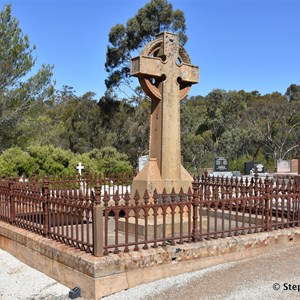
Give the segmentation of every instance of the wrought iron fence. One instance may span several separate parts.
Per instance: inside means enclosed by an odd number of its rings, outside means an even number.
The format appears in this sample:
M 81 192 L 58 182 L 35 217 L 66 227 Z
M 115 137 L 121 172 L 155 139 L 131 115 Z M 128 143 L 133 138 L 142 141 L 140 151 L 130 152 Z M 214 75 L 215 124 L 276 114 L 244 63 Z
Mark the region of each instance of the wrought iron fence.
M 54 176 L 41 177 L 37 176 L 33 176 L 29 178 L 14 178 L 4 179 L 0 178 L 0 220 L 10 223 L 14 225 L 61 242 L 65 244 L 87 252 L 92 252 L 94 243 L 93 236 L 93 229 L 94 186 L 106 190 L 106 193 L 110 198 L 118 189 L 122 198 L 125 194 L 125 190 L 131 182 L 134 174 L 126 174 L 121 176 L 107 175 L 87 175 L 83 177 L 74 176 L 76 177 L 66 176 L 62 177 Z
M 143 196 L 137 193 L 130 193 L 129 183 L 132 177 L 119 179 L 115 178 L 90 176 L 83 178 L 69 178 L 47 177 L 42 179 L 38 178 L 20 181 L 12 178 L 5 180 L 0 178 L 0 220 L 23 228 L 53 239 L 86 252 L 90 252 L 97 256 L 106 255 L 111 252 L 116 253 L 162 246 L 179 244 L 214 239 L 291 227 L 300 226 L 300 214 L 299 185 L 291 180 L 280 182 L 267 178 L 263 180 L 257 176 L 250 178 L 214 178 L 205 174 L 200 177 L 195 177 L 191 187 L 188 191 L 177 191 L 173 190 L 168 194 L 165 189 L 159 195 L 156 190 L 151 196 L 146 190 Z

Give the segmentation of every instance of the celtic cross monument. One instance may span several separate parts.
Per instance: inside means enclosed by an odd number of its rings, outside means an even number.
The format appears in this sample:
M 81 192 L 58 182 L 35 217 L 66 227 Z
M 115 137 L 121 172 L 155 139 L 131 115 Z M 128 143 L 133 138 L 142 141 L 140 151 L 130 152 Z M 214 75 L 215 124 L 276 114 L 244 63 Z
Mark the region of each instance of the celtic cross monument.
M 191 184 L 192 178 L 189 173 L 185 170 L 181 163 L 180 126 L 180 102 L 187 94 L 190 89 L 191 85 L 197 83 L 199 79 L 199 71 L 198 67 L 192 65 L 189 57 L 186 51 L 179 43 L 177 35 L 168 32 L 164 32 L 157 35 L 156 39 L 146 45 L 141 52 L 140 56 L 136 57 L 131 60 L 131 76 L 137 76 L 144 92 L 151 98 L 150 150 L 149 148 L 149 162 L 133 180 L 132 191 L 138 190 L 141 198 L 146 188 L 150 194 L 156 188 L 158 193 L 162 192 L 163 188 L 166 188 L 168 194 L 174 186 L 176 193 L 181 187 L 186 191 Z

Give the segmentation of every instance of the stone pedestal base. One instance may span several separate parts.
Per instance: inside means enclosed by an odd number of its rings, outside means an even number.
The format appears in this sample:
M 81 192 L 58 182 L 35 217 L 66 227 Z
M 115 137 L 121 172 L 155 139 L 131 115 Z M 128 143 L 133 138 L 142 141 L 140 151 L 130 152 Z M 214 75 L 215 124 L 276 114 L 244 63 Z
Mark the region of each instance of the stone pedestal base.
M 163 237 L 163 218 L 159 217 L 157 220 L 156 233 L 156 238 L 158 239 Z M 138 222 L 138 237 L 145 237 L 145 219 L 139 217 Z M 154 238 L 154 218 L 148 219 L 147 234 L 149 240 Z M 171 216 L 166 216 L 166 231 L 165 236 L 167 238 L 172 236 L 172 221 Z M 180 219 L 179 215 L 175 217 L 174 228 L 174 235 L 178 237 L 180 236 Z M 130 217 L 128 221 L 128 233 L 134 235 L 135 233 L 135 218 Z M 183 217 L 183 228 L 182 235 L 186 235 L 188 232 L 188 217 Z M 119 219 L 119 230 L 125 232 L 125 219 Z M 207 230 L 207 218 L 203 216 L 202 221 L 202 226 L 203 230 Z
M 99 299 L 117 292 L 154 281 L 184 273 L 196 271 L 220 264 L 236 261 L 284 249 L 291 249 L 300 243 L 300 228 L 296 227 L 257 233 L 217 239 L 205 240 L 198 243 L 186 243 L 182 245 L 170 246 L 163 248 L 135 251 L 127 253 L 111 254 L 101 257 L 96 257 L 74 248 L 23 229 L 0 221 L 0 248 L 10 253 L 28 265 L 51 277 L 69 288 L 80 287 L 82 296 L 86 299 Z
M 156 188 L 158 194 L 162 194 L 164 188 L 166 189 L 166 193 L 171 193 L 173 187 L 176 193 L 179 193 L 182 186 L 184 193 L 187 193 L 189 187 L 192 187 L 192 183 L 193 179 L 192 177 L 186 170 L 183 166 L 181 166 L 179 179 L 174 180 L 168 179 L 162 179 L 159 168 L 157 162 L 155 158 L 150 158 L 148 163 L 138 174 L 133 180 L 131 190 L 131 198 L 133 202 L 133 197 L 137 189 L 141 198 L 142 198 L 144 194 L 146 189 L 151 197 Z

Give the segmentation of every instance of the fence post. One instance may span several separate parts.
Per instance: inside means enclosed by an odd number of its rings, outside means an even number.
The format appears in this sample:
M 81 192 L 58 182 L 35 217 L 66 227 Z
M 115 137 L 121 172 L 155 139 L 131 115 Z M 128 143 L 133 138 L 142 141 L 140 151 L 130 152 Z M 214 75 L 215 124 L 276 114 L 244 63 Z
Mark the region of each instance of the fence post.
M 44 237 L 48 237 L 49 233 L 49 203 L 48 203 L 50 191 L 49 190 L 49 183 L 48 179 L 43 179 L 42 184 L 42 188 L 43 214 L 43 223 L 42 221 L 43 227 L 43 235 Z
M 192 235 L 192 239 L 194 242 L 199 241 L 198 219 L 198 212 L 200 203 L 199 202 L 199 190 L 198 192 L 199 186 L 199 178 L 198 181 L 196 177 L 194 177 L 194 179 L 192 183 L 193 194 L 192 199 L 192 207 L 193 207 L 192 211 L 193 217 L 192 215 L 193 220 Z
M 264 214 L 265 220 L 265 231 L 270 231 L 271 229 L 271 217 L 270 196 L 270 181 L 268 177 L 268 175 L 265 180 L 265 189 L 264 193 L 265 207 L 265 216 Z
M 298 175 L 295 175 L 294 180 L 295 182 L 297 187 L 300 188 L 300 140 L 298 143 Z
M 101 205 L 101 188 L 98 182 L 95 187 L 94 199 L 93 214 L 93 255 L 97 257 L 99 257 L 103 256 L 103 208 Z
M 10 219 L 10 224 L 14 224 L 15 222 L 15 200 L 13 188 L 14 186 L 14 178 L 10 176 L 8 184 L 9 186 L 9 196 L 10 210 L 9 221 Z

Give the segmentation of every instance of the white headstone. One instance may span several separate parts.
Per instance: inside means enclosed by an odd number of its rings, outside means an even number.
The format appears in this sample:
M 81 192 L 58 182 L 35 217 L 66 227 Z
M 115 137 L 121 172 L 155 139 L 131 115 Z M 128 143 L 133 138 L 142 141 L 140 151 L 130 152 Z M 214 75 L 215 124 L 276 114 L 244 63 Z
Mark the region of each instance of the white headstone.
M 80 161 L 76 168 L 77 169 L 80 176 L 82 175 L 82 171 L 84 168 L 84 167 Z
M 277 160 L 277 167 L 276 169 L 277 173 L 289 173 L 291 170 L 290 165 L 290 161 L 288 160 Z
M 149 160 L 149 155 L 145 155 L 140 157 L 139 157 L 138 161 L 138 165 L 139 171 L 140 172 L 148 162 Z

